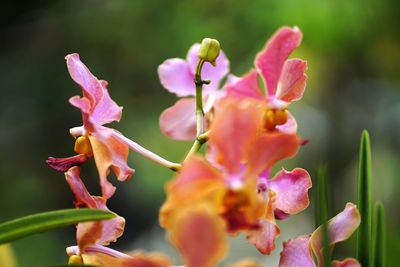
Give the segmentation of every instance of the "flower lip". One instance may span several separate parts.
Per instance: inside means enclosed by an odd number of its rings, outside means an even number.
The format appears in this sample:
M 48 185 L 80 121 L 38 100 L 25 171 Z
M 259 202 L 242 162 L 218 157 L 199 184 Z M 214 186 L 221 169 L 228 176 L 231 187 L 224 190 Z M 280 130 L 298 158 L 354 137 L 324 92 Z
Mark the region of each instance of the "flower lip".
M 65 172 L 69 170 L 71 168 L 75 166 L 79 166 L 81 165 L 88 160 L 87 156 L 83 154 L 79 154 L 77 155 L 65 158 L 59 158 L 49 157 L 46 161 L 47 164 L 53 169 L 60 172 Z

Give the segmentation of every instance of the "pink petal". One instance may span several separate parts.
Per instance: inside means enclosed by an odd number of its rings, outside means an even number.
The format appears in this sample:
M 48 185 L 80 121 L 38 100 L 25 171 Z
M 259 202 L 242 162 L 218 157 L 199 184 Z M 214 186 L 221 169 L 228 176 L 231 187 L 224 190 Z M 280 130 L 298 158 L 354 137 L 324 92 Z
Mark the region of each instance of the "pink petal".
M 91 104 L 92 109 L 102 98 L 104 93 L 100 82 L 89 70 L 85 65 L 81 62 L 78 54 L 75 53 L 67 55 L 65 59 L 66 59 L 68 70 L 72 79 L 80 86 L 84 93 L 84 96 L 88 98 Z
M 125 219 L 119 216 L 110 220 L 95 222 L 80 223 L 77 227 L 77 238 L 78 244 L 81 250 L 84 250 L 86 247 L 97 244 L 103 245 L 107 245 L 111 242 L 115 242 L 123 233 L 125 224 Z M 105 204 L 105 198 L 92 196 L 87 190 L 80 177 L 80 171 L 78 167 L 74 167 L 65 173 L 66 179 L 71 189 L 75 196 L 77 202 L 75 203 L 79 206 L 83 205 L 89 208 L 94 208 L 108 210 Z
M 218 89 L 221 81 L 229 72 L 229 61 L 225 55 L 225 53 L 221 50 L 219 55 L 216 61 L 216 67 L 212 66 L 209 62 L 205 62 L 202 69 L 202 80 L 211 80 L 211 83 L 207 85 L 203 85 L 203 90 L 206 92 L 214 91 Z M 200 48 L 200 44 L 196 43 L 189 49 L 187 56 L 187 61 L 193 74 L 196 72 L 196 68 L 198 60 L 198 52 Z
M 285 170 L 282 170 L 276 174 L 274 178 L 270 180 L 267 180 L 268 188 L 276 194 L 275 199 L 275 208 L 280 210 L 287 214 L 295 214 L 300 212 L 306 208 L 309 204 L 308 191 L 312 185 L 310 176 L 306 170 L 297 168 L 289 172 Z
M 291 59 L 286 61 L 283 67 L 282 73 L 279 81 L 278 86 L 276 93 L 276 97 L 284 101 L 289 102 L 300 100 L 302 98 L 306 85 L 307 76 L 306 76 L 305 72 L 307 68 L 307 62 L 300 59 Z
M 93 153 L 100 178 L 100 183 L 102 188 L 103 196 L 108 199 L 113 195 L 115 188 L 107 179 L 110 167 L 120 181 L 124 181 L 128 179 L 133 175 L 134 171 L 127 165 L 127 161 L 129 149 L 128 145 L 111 136 L 113 130 L 103 127 L 102 126 L 101 130 L 97 129 L 89 138 L 93 151 Z
M 333 267 L 361 267 L 361 265 L 356 259 L 350 258 L 346 258 L 345 260 L 341 261 L 333 261 L 332 264 Z
M 240 165 L 245 155 L 245 152 L 248 145 L 255 137 L 259 129 L 262 115 L 262 107 L 253 100 L 238 101 L 234 99 L 228 98 L 221 102 L 210 129 L 209 145 L 214 149 L 216 163 L 222 165 L 229 173 L 237 173 L 240 169 Z
M 330 245 L 333 246 L 337 243 L 345 240 L 349 238 L 357 228 L 360 223 L 360 215 L 356 207 L 353 203 L 347 203 L 345 209 L 334 217 L 328 221 L 328 230 L 330 234 Z M 322 263 L 322 255 L 321 251 L 322 247 L 322 228 L 321 226 L 316 230 L 314 231 L 311 237 L 310 242 L 312 248 L 318 259 L 318 263 Z
M 284 133 L 278 132 L 271 132 L 273 133 L 268 133 L 261 136 L 250 145 L 249 146 L 247 151 L 248 165 L 246 170 L 249 176 L 257 176 L 265 170 L 270 168 L 278 161 L 288 158 L 293 157 L 297 152 L 299 148 L 301 142 L 297 135 L 289 135 Z
M 186 210 L 182 210 L 179 217 L 176 220 L 170 233 L 170 242 L 176 246 L 180 253 L 186 266 L 195 267 L 214 267 L 225 255 L 227 247 L 223 225 L 219 217 L 205 208 L 191 208 Z
M 158 68 L 158 73 L 160 81 L 164 88 L 166 88 L 169 92 L 174 93 L 179 97 L 186 96 L 195 96 L 194 72 L 192 72 L 188 64 L 185 60 L 177 58 L 165 60 Z
M 280 256 L 279 267 L 317 267 L 313 261 L 311 251 L 309 247 L 309 243 L 310 235 L 303 235 L 305 236 L 300 236 L 293 240 L 290 240 L 283 243 L 283 250 Z
M 230 96 L 235 96 L 241 98 L 248 97 L 257 99 L 262 100 L 264 99 L 264 96 L 259 86 L 258 79 L 258 75 L 257 71 L 253 70 L 252 70 L 243 77 L 238 79 L 234 82 L 229 83 L 226 87 L 227 93 Z
M 196 137 L 196 118 L 195 113 L 196 107 L 195 98 L 185 98 L 179 100 L 172 106 L 163 111 L 163 113 L 161 114 L 159 122 L 161 131 L 167 136 L 173 139 L 178 140 L 194 140 Z
M 120 121 L 122 114 L 122 107 L 118 106 L 110 97 L 106 86 L 107 86 L 107 82 L 103 81 L 101 81 L 103 92 L 103 96 L 97 104 L 91 114 L 90 118 L 91 122 L 96 124 L 101 125 L 113 122 L 114 121 Z
M 49 157 L 46 161 L 47 164 L 53 169 L 60 172 L 64 172 L 68 171 L 71 167 L 78 166 L 79 166 L 86 162 L 88 158 L 86 155 L 82 154 L 77 155 L 65 158 L 59 158 Z
M 74 96 L 69 99 L 70 104 L 76 107 L 82 111 L 84 113 L 89 114 L 91 110 L 91 104 L 88 98 L 84 97 L 76 96 Z
M 255 64 L 258 70 L 265 80 L 269 96 L 274 96 L 276 92 L 277 86 L 280 79 L 282 70 L 285 62 L 288 57 L 294 49 L 298 47 L 300 43 L 302 38 L 302 34 L 300 30 L 296 27 L 292 28 L 288 27 L 282 27 L 273 35 L 267 43 L 263 50 L 258 54 L 255 60 Z
M 269 255 L 271 251 L 275 249 L 275 242 L 276 238 L 280 235 L 280 230 L 278 226 L 274 223 L 268 220 L 264 219 L 263 219 L 258 222 L 260 228 L 261 229 L 248 231 L 248 235 L 247 236 L 248 241 L 256 246 L 256 247 L 261 253 Z

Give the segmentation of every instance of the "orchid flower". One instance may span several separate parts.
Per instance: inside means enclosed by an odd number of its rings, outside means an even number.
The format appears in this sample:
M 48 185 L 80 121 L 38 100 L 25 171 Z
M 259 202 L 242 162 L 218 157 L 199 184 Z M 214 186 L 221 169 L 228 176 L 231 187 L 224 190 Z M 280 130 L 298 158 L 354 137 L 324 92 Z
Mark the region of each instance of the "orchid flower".
M 262 115 L 263 106 L 257 101 L 249 100 L 239 101 L 225 98 L 220 104 L 210 131 L 209 144 L 212 149 L 213 159 L 212 164 L 198 156 L 192 156 L 186 160 L 177 177 L 167 185 L 167 193 L 168 197 L 161 210 L 160 219 L 161 225 L 170 230 L 170 239 L 179 249 L 179 242 L 174 242 L 176 236 L 180 236 L 185 224 L 179 221 L 186 217 L 185 213 L 195 209 L 203 209 L 207 211 L 207 216 L 216 229 L 222 225 L 225 231 L 232 234 L 244 231 L 248 234 L 250 242 L 255 243 L 260 251 L 268 254 L 274 247 L 273 243 L 279 232 L 274 219 L 274 210 L 277 193 L 289 196 L 294 192 L 286 192 L 282 189 L 286 186 L 276 183 L 281 191 L 276 193 L 270 190 L 271 197 L 266 201 L 261 195 L 257 194 L 257 186 L 258 178 L 264 170 L 268 169 L 278 161 L 295 155 L 300 145 L 300 140 L 296 135 L 277 132 L 272 133 L 265 130 L 263 126 Z M 225 247 L 225 240 L 216 238 L 221 234 L 216 230 L 212 232 L 205 233 L 215 246 L 215 238 L 219 240 L 220 247 Z M 254 240 L 253 235 L 263 233 L 262 240 Z M 309 185 L 301 188 L 306 196 Z M 311 179 L 303 169 L 302 171 L 307 180 Z M 287 205 L 291 207 L 297 204 Z M 308 203 L 308 198 L 306 202 L 305 208 Z M 222 253 L 217 255 L 222 257 Z M 288 190 L 292 189 L 289 185 Z
M 302 33 L 298 28 L 282 27 L 277 31 L 267 43 L 264 48 L 257 56 L 255 60 L 256 69 L 252 70 L 241 78 L 231 77 L 225 88 L 228 95 L 233 95 L 240 98 L 247 97 L 258 99 L 264 101 L 266 106 L 265 115 L 265 125 L 270 130 L 278 130 L 290 133 L 295 133 L 297 129 L 297 125 L 295 120 L 287 110 L 287 106 L 292 102 L 301 99 L 305 89 L 307 77 L 305 73 L 307 66 L 307 62 L 298 58 L 288 59 L 288 57 L 300 44 L 302 37 Z M 259 84 L 258 79 L 260 74 L 266 86 L 266 91 L 265 96 Z
M 195 84 L 194 82 L 200 44 L 196 43 L 189 49 L 186 60 L 178 58 L 166 59 L 158 68 L 158 72 L 161 83 L 164 88 L 180 97 L 187 97 L 179 100 L 171 107 L 167 108 L 160 116 L 160 127 L 162 132 L 166 135 L 177 140 L 192 140 L 196 138 L 196 120 L 195 113 L 196 107 L 195 94 Z M 216 60 L 216 66 L 212 66 L 210 62 L 205 62 L 202 71 L 203 79 L 212 81 L 208 84 L 203 84 L 203 91 L 204 111 L 208 119 L 211 115 L 211 111 L 215 101 L 220 97 L 221 93 L 218 89 L 221 81 L 229 71 L 229 62 L 222 50 Z
M 71 54 L 66 56 L 67 66 L 72 79 L 81 87 L 84 96 L 73 96 L 69 101 L 72 105 L 80 109 L 82 113 L 83 125 L 70 129 L 71 135 L 76 138 L 74 151 L 79 154 L 68 158 L 54 158 L 50 157 L 47 162 L 50 166 L 58 171 L 66 172 L 71 167 L 80 165 L 93 155 L 99 174 L 103 197 L 109 198 L 114 194 L 115 188 L 107 179 L 110 167 L 120 181 L 124 181 L 130 178 L 135 171 L 127 165 L 127 160 L 129 148 L 159 163 L 172 169 L 177 165 L 165 160 L 130 140 L 114 129 L 103 126 L 114 121 L 119 121 L 122 115 L 122 107 L 118 106 L 110 97 L 107 88 L 108 83 L 103 80 L 98 80 L 81 61 L 78 54 Z
M 280 258 L 279 267 L 295 267 L 299 266 L 306 267 L 323 267 L 322 241 L 323 231 L 322 226 L 321 226 L 311 234 L 300 236 L 293 240 L 286 241 L 283 245 L 284 247 Z M 330 243 L 331 249 L 337 243 L 348 239 L 360 224 L 360 215 L 355 205 L 351 203 L 347 203 L 345 209 L 330 220 L 328 222 L 327 227 L 330 238 Z M 347 258 L 342 261 L 333 261 L 331 266 L 340 267 L 361 267 L 357 260 L 351 258 Z M 317 259 L 317 263 L 314 260 L 313 254 Z

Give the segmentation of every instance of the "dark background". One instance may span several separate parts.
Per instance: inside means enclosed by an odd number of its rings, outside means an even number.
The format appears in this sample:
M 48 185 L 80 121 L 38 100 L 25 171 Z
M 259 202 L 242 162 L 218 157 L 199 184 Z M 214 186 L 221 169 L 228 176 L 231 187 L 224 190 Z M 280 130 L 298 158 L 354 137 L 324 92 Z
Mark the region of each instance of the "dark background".
M 190 147 L 189 143 L 173 141 L 163 136 L 158 129 L 158 117 L 162 110 L 174 103 L 176 98 L 163 89 L 159 82 L 156 70 L 158 65 L 168 58 L 185 56 L 189 46 L 205 37 L 217 38 L 231 62 L 231 72 L 239 76 L 252 67 L 254 57 L 274 31 L 282 25 L 298 25 L 304 33 L 303 44 L 293 55 L 309 60 L 308 85 L 303 101 L 292 105 L 290 109 L 297 119 L 301 136 L 310 140 L 295 159 L 282 165 L 287 168 L 299 166 L 307 169 L 313 176 L 319 164 L 324 163 L 328 165 L 333 202 L 332 215 L 340 211 L 348 201 L 356 202 L 356 174 L 359 139 L 362 129 L 368 129 L 372 138 L 374 199 L 383 201 L 386 209 L 388 221 L 388 266 L 396 266 L 395 252 L 400 250 L 399 186 L 400 110 L 400 15 L 400 2 L 396 0 L 375 1 L 371 0 L 252 0 L 154 1 L 90 0 L 47 1 L 1 3 L 0 23 L 0 221 L 37 212 L 72 207 L 73 197 L 62 175 L 51 170 L 44 163 L 47 156 L 68 156 L 73 154 L 73 140 L 68 133 L 68 128 L 82 124 L 79 111 L 68 104 L 68 97 L 81 93 L 69 76 L 64 61 L 65 54 L 76 52 L 95 75 L 110 82 L 109 88 L 112 98 L 120 105 L 125 106 L 122 122 L 111 125 L 139 143 L 172 161 L 179 161 Z M 138 249 L 170 251 L 157 224 L 158 209 L 164 198 L 163 185 L 173 175 L 169 171 L 143 159 L 140 155 L 131 153 L 129 163 L 137 171 L 132 180 L 123 184 L 114 181 L 118 186 L 117 194 L 110 200 L 109 208 L 127 218 L 127 228 L 125 234 L 114 247 L 124 250 Z M 63 229 L 13 242 L 21 266 L 37 266 L 66 262 L 65 247 L 74 244 L 74 229 Z M 282 236 L 277 243 L 313 231 L 313 204 L 303 215 L 299 215 L 282 224 Z M 83 167 L 84 179 L 94 193 L 98 193 L 97 176 L 93 162 Z M 249 257 L 257 257 L 275 266 L 280 248 L 269 258 L 258 255 L 254 248 L 242 249 L 234 243 L 232 251 L 250 251 Z M 337 257 L 354 256 L 353 239 L 337 249 Z

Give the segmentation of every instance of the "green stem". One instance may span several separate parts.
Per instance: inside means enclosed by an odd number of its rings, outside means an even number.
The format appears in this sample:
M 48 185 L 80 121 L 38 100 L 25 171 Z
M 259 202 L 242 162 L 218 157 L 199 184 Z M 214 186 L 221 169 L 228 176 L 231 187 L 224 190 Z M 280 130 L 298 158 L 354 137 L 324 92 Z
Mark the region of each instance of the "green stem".
M 194 81 L 196 88 L 196 139 L 191 148 L 185 158 L 185 160 L 195 153 L 199 151 L 201 147 L 208 139 L 208 133 L 204 133 L 204 121 L 203 98 L 202 92 L 203 88 L 203 84 L 207 84 L 210 82 L 202 80 L 201 73 L 205 60 L 199 59 L 196 68 L 195 79 Z
M 371 168 L 371 155 L 370 140 L 368 132 L 364 130 L 361 136 L 360 147 L 358 177 L 358 207 L 361 217 L 361 222 L 357 234 L 357 259 L 363 267 L 371 267 L 372 265 L 371 259 L 372 251 L 372 216 L 371 183 L 372 179 Z
M 386 265 L 386 260 L 385 256 L 386 250 L 386 232 L 385 217 L 384 208 L 381 202 L 377 202 L 375 205 L 374 210 L 374 266 L 377 267 L 385 267 Z
M 317 171 L 317 180 L 316 203 L 316 210 L 315 217 L 316 228 L 318 228 L 321 224 L 322 228 L 322 238 L 323 248 L 322 252 L 323 256 L 323 266 L 331 266 L 331 250 L 329 245 L 330 241 L 330 236 L 327 223 L 329 218 L 329 198 L 327 176 L 327 169 L 326 165 L 321 165 Z

